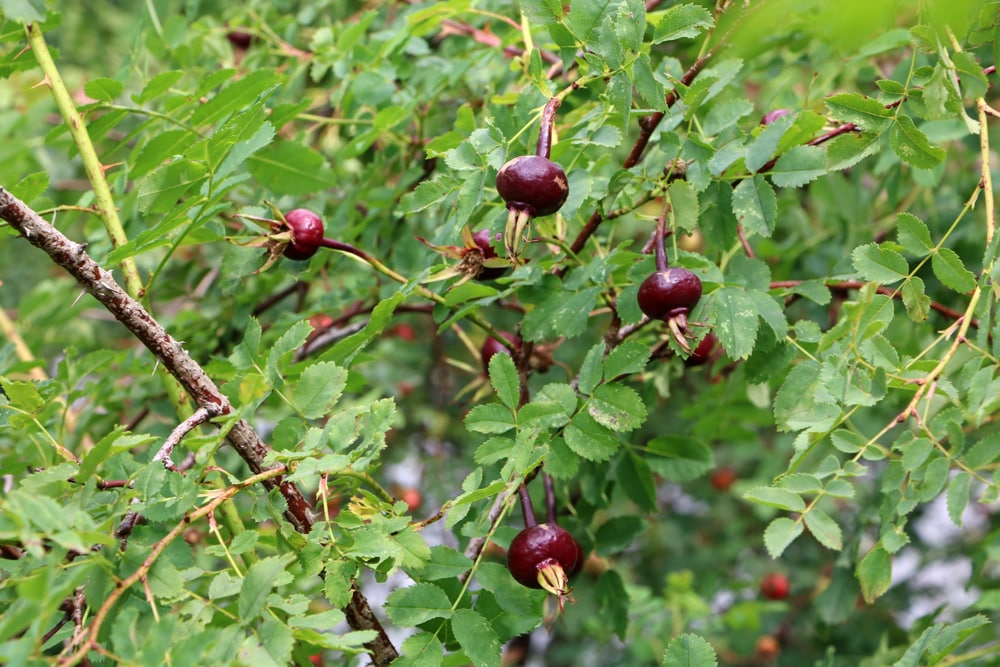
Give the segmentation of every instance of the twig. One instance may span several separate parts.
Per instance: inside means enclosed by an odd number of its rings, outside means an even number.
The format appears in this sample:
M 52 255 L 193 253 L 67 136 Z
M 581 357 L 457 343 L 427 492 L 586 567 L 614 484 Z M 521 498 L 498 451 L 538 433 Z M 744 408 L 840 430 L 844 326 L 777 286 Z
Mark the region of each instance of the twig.
M 167 438 L 162 447 L 153 458 L 153 462 L 162 462 L 165 468 L 172 471 L 176 471 L 177 469 L 173 462 L 171 457 L 173 449 L 182 440 L 185 435 L 198 426 L 209 420 L 212 416 L 207 409 L 203 407 L 199 407 L 185 420 L 175 428 Z
M 0 219 L 5 220 L 32 244 L 46 252 L 55 262 L 69 273 L 117 319 L 139 339 L 197 403 L 212 417 L 231 413 L 233 408 L 228 399 L 207 375 L 204 370 L 162 326 L 134 299 L 119 286 L 110 273 L 89 257 L 82 245 L 73 242 L 4 188 L 0 186 Z M 313 526 L 313 513 L 309 503 L 294 483 L 283 481 L 279 471 L 284 468 L 269 468 L 264 461 L 270 450 L 253 428 L 241 418 L 232 425 L 226 435 L 228 441 L 266 487 L 279 489 L 287 504 L 285 516 L 299 533 L 308 534 Z M 373 614 L 361 594 L 357 591 L 345 612 L 350 620 L 363 624 L 351 627 L 356 630 L 376 630 L 376 638 L 364 645 L 371 650 L 377 665 L 387 665 L 398 656 L 384 629 Z

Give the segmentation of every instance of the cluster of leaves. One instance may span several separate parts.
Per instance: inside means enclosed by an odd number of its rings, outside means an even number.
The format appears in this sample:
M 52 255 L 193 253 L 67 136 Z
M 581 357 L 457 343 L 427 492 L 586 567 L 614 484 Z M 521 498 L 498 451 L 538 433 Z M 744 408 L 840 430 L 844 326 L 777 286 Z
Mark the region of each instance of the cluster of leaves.
M 158 453 L 193 410 L 152 356 L 10 228 L 0 226 L 0 297 L 17 319 L 0 318 L 7 343 L 0 347 L 0 508 L 0 662 L 13 665 L 82 658 L 101 664 L 301 664 L 329 659 L 399 665 L 498 665 L 548 618 L 545 594 L 517 585 L 496 555 L 517 533 L 515 499 L 522 483 L 540 499 L 542 475 L 553 479 L 559 519 L 590 555 L 565 614 L 547 631 L 546 664 L 773 664 L 757 640 L 771 635 L 791 664 L 990 664 L 1000 649 L 982 638 L 1000 608 L 994 573 L 999 532 L 979 528 L 999 501 L 997 267 L 990 136 L 1000 2 L 905 3 L 888 16 L 872 3 L 769 0 L 747 3 L 596 1 L 378 3 L 364 10 L 336 0 L 170 0 L 137 8 L 107 0 L 101 13 L 39 0 L 0 0 L 0 73 L 11 91 L 0 103 L 0 183 L 124 277 L 139 276 L 135 295 L 222 388 L 234 412 L 184 433 L 169 470 Z M 557 215 L 534 219 L 523 262 L 495 281 L 436 281 L 447 261 L 425 245 L 461 244 L 463 228 L 502 231 L 508 213 L 492 185 L 500 165 L 531 151 L 543 105 L 560 98 L 551 157 L 565 169 L 571 194 Z M 702 368 L 635 304 L 638 285 L 656 268 L 647 244 L 658 217 L 666 220 L 668 261 L 698 274 L 705 294 L 688 317 L 695 337 L 715 333 L 723 355 Z M 347 253 L 321 251 L 307 263 L 284 261 L 263 271 L 258 243 L 271 207 L 315 209 Z M 241 482 L 257 471 L 226 445 L 226 430 L 243 418 L 265 437 L 267 462 L 315 501 L 311 531 L 295 531 L 282 490 Z M 893 585 L 894 560 L 939 564 L 968 553 L 972 603 L 940 607 L 916 585 Z M 755 582 L 776 560 L 792 576 L 793 598 L 759 600 Z M 916 527 L 940 500 L 961 544 L 934 544 Z M 515 329 L 523 344 L 480 367 L 477 341 Z M 73 29 L 85 23 L 121 60 L 116 70 L 76 43 Z M 421 484 L 423 516 L 397 497 L 399 484 Z M 390 629 L 357 617 L 366 593 Z M 715 469 L 736 471 L 736 486 L 710 484 Z M 915 619 L 903 613 L 927 600 L 932 605 Z M 50 43 L 56 64 L 47 63 L 37 40 Z M 75 94 L 61 96 L 55 66 Z M 80 138 L 96 145 L 96 165 Z

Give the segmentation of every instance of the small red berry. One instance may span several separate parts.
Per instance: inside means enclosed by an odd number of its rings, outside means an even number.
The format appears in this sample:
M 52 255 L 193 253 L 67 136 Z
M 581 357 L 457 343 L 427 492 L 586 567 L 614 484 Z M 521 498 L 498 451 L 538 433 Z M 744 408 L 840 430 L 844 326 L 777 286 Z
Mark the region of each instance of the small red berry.
M 285 248 L 283 252 L 285 257 L 295 260 L 305 260 L 310 258 L 318 251 L 325 233 L 324 225 L 320 217 L 311 210 L 299 208 L 284 214 L 285 221 L 291 231 L 291 241 Z
M 568 182 L 562 167 L 547 158 L 536 155 L 526 155 L 513 158 L 501 167 L 496 178 L 496 188 L 510 209 L 528 211 L 533 217 L 549 215 L 558 211 L 567 199 L 569 191 Z
M 709 331 L 701 341 L 684 361 L 685 365 L 690 367 L 703 365 L 712 359 L 718 340 L 714 333 Z
M 672 267 L 652 274 L 640 284 L 637 297 L 639 307 L 650 319 L 659 319 L 689 312 L 702 296 L 702 284 L 697 275 L 685 268 Z
M 736 471 L 732 468 L 727 466 L 714 470 L 710 477 L 710 482 L 715 489 L 721 492 L 728 491 L 736 481 L 737 477 Z
M 773 600 L 783 600 L 788 596 L 790 588 L 790 584 L 787 576 L 779 572 L 772 572 L 765 575 L 760 582 L 760 592 L 765 598 Z
M 400 494 L 400 499 L 407 503 L 408 509 L 411 513 L 416 511 L 422 506 L 422 495 L 419 490 L 412 488 L 405 488 Z
M 507 557 L 508 570 L 517 581 L 527 587 L 544 589 L 553 594 L 563 596 L 569 593 L 568 578 L 580 570 L 583 564 L 583 551 L 577 540 L 566 530 L 555 524 L 544 523 L 526 528 L 517 534 L 509 547 Z

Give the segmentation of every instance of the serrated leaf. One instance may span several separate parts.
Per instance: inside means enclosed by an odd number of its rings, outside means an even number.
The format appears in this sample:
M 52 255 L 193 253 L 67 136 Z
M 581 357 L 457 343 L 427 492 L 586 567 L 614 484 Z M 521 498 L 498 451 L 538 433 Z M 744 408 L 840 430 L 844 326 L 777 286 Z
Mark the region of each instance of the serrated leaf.
M 924 257 L 932 252 L 934 245 L 931 238 L 930 232 L 925 223 L 911 213 L 904 212 L 897 215 L 897 241 L 905 251 L 917 257 Z
M 854 166 L 864 159 L 879 152 L 882 141 L 882 133 L 867 132 L 859 134 L 855 133 L 840 135 L 827 144 L 827 169 L 832 172 L 847 169 Z
M 564 438 L 567 445 L 575 454 L 592 461 L 603 461 L 612 457 L 618 449 L 621 444 L 613 432 L 604 427 L 594 420 L 588 413 L 580 412 L 572 420 L 564 431 Z
M 655 473 L 671 481 L 680 482 L 693 480 L 715 467 L 715 460 L 711 448 L 702 441 L 690 436 L 669 434 L 658 436 L 646 444 L 646 462 Z
M 833 518 L 823 511 L 814 507 L 804 514 L 804 519 L 805 523 L 816 540 L 828 548 L 838 551 L 843 548 L 843 543 L 842 532 L 840 527 Z
M 926 135 L 918 128 L 909 116 L 902 113 L 889 131 L 890 145 L 899 158 L 912 166 L 923 169 L 931 169 L 943 162 L 948 153 L 942 148 L 931 144 Z
M 923 280 L 916 276 L 912 276 L 900 287 L 900 294 L 910 319 L 916 322 L 922 322 L 929 316 L 931 300 L 926 294 Z
M 475 432 L 487 434 L 497 434 L 504 433 L 515 428 L 516 424 L 513 415 L 509 409 L 496 403 L 474 406 L 467 414 L 465 420 L 466 428 Z
M 590 287 L 571 293 L 564 290 L 554 290 L 544 298 L 542 302 L 527 313 L 522 324 L 522 333 L 528 340 L 550 340 L 562 337 L 571 338 L 578 336 L 585 331 L 589 320 L 590 313 L 594 306 L 595 300 L 601 291 L 601 287 Z
M 734 359 L 748 357 L 756 340 L 759 322 L 757 306 L 743 288 L 729 286 L 724 286 L 712 292 L 709 297 L 709 303 L 713 310 L 710 320 L 715 326 L 714 331 L 727 355 Z
M 780 517 L 771 521 L 771 522 L 765 530 L 764 537 L 765 546 L 772 558 L 779 558 L 784 551 L 795 539 L 801 535 L 804 529 L 802 524 L 786 517 Z
M 611 381 L 618 377 L 630 375 L 642 372 L 645 368 L 650 358 L 650 350 L 649 346 L 634 340 L 628 340 L 611 350 L 604 360 L 603 369 L 603 374 L 605 381 Z
M 675 227 L 682 232 L 693 232 L 698 226 L 698 220 L 700 213 L 700 209 L 697 191 L 693 185 L 686 180 L 675 180 L 670 184 L 668 191 L 671 207 L 671 219 Z
M 641 510 L 648 512 L 655 512 L 658 508 L 656 493 L 656 487 L 651 469 L 646 460 L 629 451 L 621 457 L 616 468 L 616 477 L 625 493 Z
M 732 201 L 733 213 L 744 228 L 746 232 L 766 237 L 770 237 L 774 230 L 777 214 L 777 200 L 774 190 L 762 175 L 756 174 L 740 182 L 733 191 Z
M 718 663 L 715 651 L 709 642 L 699 636 L 690 633 L 680 635 L 672 639 L 665 650 L 661 667 L 716 667 Z
M 604 374 L 603 363 L 603 359 L 606 348 L 606 344 L 602 341 L 592 346 L 584 358 L 577 376 L 577 388 L 583 395 L 590 395 L 599 384 Z
M 454 613 L 451 623 L 452 630 L 458 642 L 467 656 L 476 667 L 501 667 L 501 644 L 493 628 L 485 618 L 475 611 L 468 609 L 458 609 Z
M 976 288 L 976 278 L 974 274 L 966 269 L 960 257 L 952 249 L 941 247 L 931 258 L 932 269 L 935 275 L 945 286 L 962 294 L 967 294 Z
M 196 108 L 190 119 L 190 124 L 196 127 L 218 122 L 231 114 L 242 112 L 253 103 L 256 99 L 267 91 L 273 90 L 280 79 L 274 70 L 268 69 L 256 69 L 233 81 Z
M 491 384 L 494 388 L 498 397 L 504 405 L 513 410 L 518 406 L 520 394 L 520 382 L 514 362 L 510 355 L 501 353 L 492 355 L 488 365 L 488 372 Z
M 308 146 L 298 142 L 279 139 L 258 151 L 247 161 L 246 168 L 256 181 L 276 194 L 291 195 L 303 195 L 321 191 L 330 188 L 334 184 L 335 176 L 323 155 Z
M 647 22 L 655 26 L 651 43 L 656 44 L 677 39 L 697 37 L 702 31 L 712 27 L 713 21 L 711 13 L 703 7 L 692 4 L 679 4 L 671 7 L 664 11 L 652 12 L 647 15 Z
M 888 285 L 905 279 L 909 271 L 909 266 L 905 258 L 897 252 L 883 247 L 874 243 L 856 247 L 851 255 L 855 270 L 866 280 Z
M 600 617 L 606 620 L 609 626 L 621 640 L 625 640 L 628 627 L 630 605 L 630 600 L 627 589 L 619 573 L 613 568 L 609 568 L 599 576 L 594 587 L 595 593 L 600 605 Z
M 810 146 L 803 145 L 794 147 L 780 157 L 770 172 L 771 182 L 780 187 L 799 187 L 808 183 L 826 173 L 826 155 L 823 149 L 817 146 Z
M 273 343 L 266 362 L 266 376 L 272 386 L 279 386 L 284 368 L 292 354 L 304 344 L 313 330 L 308 321 L 300 320 L 290 327 Z
M 863 129 L 875 131 L 885 130 L 892 122 L 892 111 L 888 109 L 878 100 L 855 93 L 846 93 L 832 96 L 826 100 L 826 105 L 831 110 L 831 115 L 839 120 L 852 123 Z
M 39 21 L 43 21 L 46 17 L 46 0 L 2 0 L 0 3 L 0 14 L 5 20 L 22 23 L 30 23 Z
M 859 581 L 865 601 L 870 604 L 886 592 L 892 583 L 892 562 L 889 553 L 880 545 L 876 545 L 862 558 L 856 569 L 856 575 Z
M 292 405 L 307 419 L 316 419 L 327 415 L 340 398 L 347 382 L 348 372 L 333 362 L 320 362 L 311 365 L 304 370 L 295 386 L 292 396 Z
M 748 490 L 743 495 L 744 499 L 761 504 L 785 510 L 799 512 L 805 510 L 806 504 L 800 495 L 787 489 L 765 486 L 759 486 Z
M 104 77 L 100 77 L 89 81 L 84 86 L 84 91 L 87 96 L 96 100 L 111 102 L 122 93 L 123 84 L 116 80 Z
M 639 427 L 645 420 L 647 414 L 645 405 L 637 391 L 628 386 L 617 384 L 605 384 L 595 390 L 587 406 L 589 414 L 601 425 L 614 431 L 627 432 Z
M 281 556 L 266 557 L 256 562 L 248 568 L 239 593 L 238 607 L 240 620 L 245 623 L 252 623 L 262 612 L 266 601 L 278 577 L 283 571 L 286 565 L 294 559 L 294 554 L 289 553 Z
M 444 649 L 442 643 L 435 635 L 428 632 L 420 632 L 405 639 L 402 644 L 400 657 L 393 661 L 394 667 L 438 667 L 442 666 Z
M 971 485 L 971 477 L 968 473 L 960 472 L 955 475 L 948 486 L 947 493 L 947 506 L 948 514 L 954 524 L 957 526 L 962 526 L 962 517 L 970 499 Z
M 390 593 L 384 605 L 385 612 L 393 623 L 403 626 L 414 626 L 435 618 L 450 618 L 452 614 L 452 603 L 443 589 L 431 583 L 418 583 L 414 585 L 396 589 Z
M 750 173 L 755 173 L 765 165 L 772 157 L 777 149 L 781 139 L 793 124 L 793 118 L 792 114 L 786 114 L 769 123 L 748 147 L 745 158 L 745 166 Z

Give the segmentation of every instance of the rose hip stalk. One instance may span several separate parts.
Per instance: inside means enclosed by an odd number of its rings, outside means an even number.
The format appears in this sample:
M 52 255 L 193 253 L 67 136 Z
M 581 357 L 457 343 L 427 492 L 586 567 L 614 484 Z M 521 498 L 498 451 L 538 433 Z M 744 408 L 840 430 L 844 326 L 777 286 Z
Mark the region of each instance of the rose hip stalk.
M 567 199 L 569 190 L 566 176 L 561 166 L 550 160 L 551 138 L 555 112 L 561 101 L 557 98 L 551 98 L 543 110 L 535 155 L 521 156 L 511 159 L 500 168 L 496 180 L 497 191 L 506 203 L 509 213 L 504 235 L 505 246 L 509 257 L 516 263 L 521 242 L 528 224 L 533 217 L 550 215 L 558 211 Z
M 638 304 L 643 313 L 652 319 L 661 319 L 666 322 L 673 338 L 679 347 L 686 353 L 690 353 L 691 349 L 687 339 L 690 334 L 687 324 L 687 316 L 697 303 L 702 295 L 702 285 L 700 279 L 688 269 L 677 267 L 668 267 L 664 245 L 664 218 L 657 219 L 657 227 L 654 241 L 657 271 L 644 280 L 640 285 L 637 295 Z

